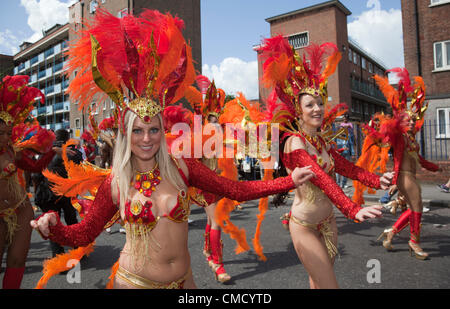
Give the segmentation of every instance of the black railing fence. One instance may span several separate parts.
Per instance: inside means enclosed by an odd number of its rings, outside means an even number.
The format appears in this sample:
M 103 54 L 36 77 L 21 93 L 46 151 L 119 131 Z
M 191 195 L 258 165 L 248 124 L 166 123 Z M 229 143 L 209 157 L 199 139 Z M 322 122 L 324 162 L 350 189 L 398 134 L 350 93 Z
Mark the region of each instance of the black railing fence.
M 425 120 L 422 131 L 417 133 L 416 139 L 421 147 L 421 154 L 425 159 L 433 161 L 450 161 L 450 128 L 447 128 L 435 120 Z M 355 124 L 354 126 L 356 153 L 358 157 L 361 155 L 361 151 L 365 136 L 363 133 L 359 124 Z

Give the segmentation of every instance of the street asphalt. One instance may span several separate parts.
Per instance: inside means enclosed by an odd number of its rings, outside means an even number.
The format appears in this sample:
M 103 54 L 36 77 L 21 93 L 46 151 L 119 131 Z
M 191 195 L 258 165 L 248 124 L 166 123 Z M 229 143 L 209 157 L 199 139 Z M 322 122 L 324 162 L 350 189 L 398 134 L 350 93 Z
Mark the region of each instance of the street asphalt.
M 430 254 L 430 260 L 420 261 L 409 255 L 408 247 L 409 229 L 407 228 L 394 239 L 394 252 L 387 252 L 376 239 L 381 232 L 392 225 L 398 217 L 385 210 L 383 217 L 359 224 L 346 219 L 337 209 L 335 210 L 339 232 L 338 257 L 335 264 L 335 271 L 340 288 L 346 289 L 450 289 L 450 194 L 439 191 L 435 184 L 422 184 L 424 205 L 431 209 L 423 215 L 422 248 Z M 267 261 L 259 261 L 253 250 L 236 255 L 234 251 L 236 244 L 227 234 L 223 234 L 224 250 L 223 258 L 226 270 L 233 278 L 226 286 L 217 282 L 202 253 L 204 228 L 206 223 L 205 211 L 193 205 L 190 219 L 194 220 L 189 225 L 189 245 L 192 269 L 197 287 L 201 289 L 217 289 L 221 290 L 244 289 L 308 289 L 309 285 L 307 272 L 297 257 L 288 232 L 281 225 L 280 216 L 288 211 L 292 201 L 292 194 L 285 205 L 276 208 L 271 204 L 267 212 L 262 226 L 261 241 Z M 104 289 L 110 274 L 110 268 L 118 258 L 125 240 L 125 235 L 119 232 L 119 225 L 113 225 L 111 234 L 104 232 L 97 238 L 94 252 L 80 262 L 78 278 L 71 273 L 58 275 L 50 279 L 46 289 Z M 49 244 L 34 231 L 22 286 L 25 289 L 33 289 L 42 275 L 43 261 L 50 256 Z M 252 240 L 256 225 L 256 216 L 258 212 L 258 201 L 251 201 L 243 204 L 243 210 L 234 210 L 231 215 L 232 222 L 240 228 L 245 228 L 248 243 L 252 248 Z M 366 195 L 367 204 L 375 204 L 384 192 L 379 192 L 373 196 Z M 345 190 L 351 197 L 352 187 Z M 40 214 L 37 210 L 36 216 Z

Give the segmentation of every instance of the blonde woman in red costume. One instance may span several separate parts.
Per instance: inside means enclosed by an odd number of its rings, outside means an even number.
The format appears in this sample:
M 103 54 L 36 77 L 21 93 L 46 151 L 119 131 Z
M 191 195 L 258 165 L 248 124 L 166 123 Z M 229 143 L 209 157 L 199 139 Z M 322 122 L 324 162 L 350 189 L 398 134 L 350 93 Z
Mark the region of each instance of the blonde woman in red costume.
M 386 174 L 381 177 L 359 168 L 343 158 L 338 153 L 324 137 L 321 128 L 324 121 L 325 105 L 327 101 L 327 79 L 334 71 L 341 58 L 336 46 L 330 43 L 326 43 L 320 46 L 312 45 L 306 49 L 306 54 L 302 61 L 300 57 L 281 35 L 264 41 L 261 53 L 264 71 L 263 79 L 267 87 L 275 89 L 268 104 L 271 121 L 280 125 L 280 130 L 284 131 L 280 149 L 282 161 L 287 170 L 310 165 L 316 176 L 302 186 L 296 189 L 290 217 L 289 228 L 292 240 L 297 253 L 309 275 L 311 288 L 339 288 L 333 268 L 334 260 L 337 250 L 337 228 L 333 210 L 333 203 L 348 218 L 357 222 L 362 222 L 370 218 L 375 218 L 381 215 L 381 206 L 360 207 L 349 199 L 335 181 L 335 172 L 352 179 L 358 179 L 368 186 L 375 188 L 388 188 L 392 174 Z M 327 64 L 324 70 L 322 61 L 328 54 Z
M 163 15 L 156 11 L 145 11 L 139 18 L 129 15 L 119 19 L 99 9 L 92 27 L 88 28 L 79 42 L 79 52 L 92 47 L 92 61 L 84 59 L 83 63 L 87 75 L 82 84 L 89 82 L 88 89 L 93 89 L 95 83 L 121 106 L 121 129 L 118 134 L 113 157 L 112 172 L 101 185 L 89 212 L 81 223 L 64 227 L 55 213 L 48 213 L 30 224 L 45 236 L 59 243 L 74 246 L 85 246 L 93 241 L 101 232 L 107 222 L 119 212 L 127 230 L 126 243 L 121 253 L 114 281 L 114 288 L 196 288 L 191 270 L 188 246 L 188 219 L 190 211 L 190 200 L 186 190 L 191 186 L 210 192 L 218 196 L 225 196 L 237 200 L 250 200 L 298 186 L 313 175 L 308 169 L 296 169 L 292 175 L 272 182 L 234 182 L 221 177 L 195 159 L 176 159 L 168 155 L 162 114 L 166 106 L 179 100 L 195 77 L 189 48 L 181 34 L 182 21 L 169 15 Z M 136 95 L 126 103 L 123 95 L 129 90 Z M 83 60 L 75 56 L 74 61 Z M 88 80 L 93 75 L 95 80 Z
M 421 167 L 434 172 L 440 170 L 438 166 L 424 159 L 419 153 L 420 147 L 415 138 L 423 124 L 425 112 L 429 104 L 425 103 L 425 94 L 426 88 L 422 78 L 417 76 L 412 85 L 408 71 L 404 68 L 396 68 L 389 71 L 399 76 L 398 90 L 390 85 L 387 77 L 375 76 L 377 83 L 391 105 L 393 112 L 392 117 L 387 117 L 381 122 L 379 131 L 371 133 L 385 140 L 393 149 L 394 168 L 395 174 L 393 183 L 397 185 L 399 191 L 403 196 L 409 208 L 401 214 L 399 218 L 391 228 L 387 229 L 380 235 L 379 239 L 383 238 L 383 246 L 389 251 L 393 250 L 392 239 L 410 223 L 410 239 L 408 243 L 410 254 L 421 260 L 428 259 L 428 254 L 420 246 L 421 221 L 423 210 L 423 206 L 421 194 L 421 188 L 416 178 L 417 168 Z M 409 104 L 407 99 L 412 99 Z
M 7 248 L 6 270 L 3 279 L 3 289 L 16 289 L 20 288 L 25 268 L 25 264 L 30 243 L 32 229 L 28 223 L 34 216 L 33 210 L 26 191 L 19 181 L 20 170 L 34 172 L 39 172 L 46 167 L 55 154 L 51 149 L 54 138 L 54 134 L 40 128 L 37 123 L 29 129 L 24 122 L 30 116 L 36 97 L 40 97 L 44 103 L 44 96 L 38 88 L 27 87 L 29 76 L 6 76 L 0 83 L 0 263 L 5 249 Z M 37 152 L 47 152 L 37 161 L 31 158 Z M 29 134 L 34 134 L 32 138 L 26 140 L 21 138 Z

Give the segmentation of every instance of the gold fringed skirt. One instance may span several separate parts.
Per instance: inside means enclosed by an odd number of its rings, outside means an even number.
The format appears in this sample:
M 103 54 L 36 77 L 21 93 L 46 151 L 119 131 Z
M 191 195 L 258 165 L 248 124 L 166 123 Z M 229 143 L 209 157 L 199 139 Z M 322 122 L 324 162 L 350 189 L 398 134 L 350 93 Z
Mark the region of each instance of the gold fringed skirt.
M 7 225 L 7 245 L 11 244 L 15 233 L 20 227 L 18 223 L 17 222 L 17 213 L 21 204 L 27 199 L 27 195 L 25 194 L 21 200 L 13 207 L 11 208 L 7 208 L 3 210 L 0 210 L 0 219 L 3 219 Z

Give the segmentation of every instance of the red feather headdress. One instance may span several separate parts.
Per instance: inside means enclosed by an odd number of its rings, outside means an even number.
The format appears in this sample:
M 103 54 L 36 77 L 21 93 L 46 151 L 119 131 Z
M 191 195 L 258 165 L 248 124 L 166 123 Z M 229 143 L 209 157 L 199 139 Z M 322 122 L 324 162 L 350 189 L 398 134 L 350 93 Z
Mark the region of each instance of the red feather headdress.
M 406 113 L 415 118 L 416 122 L 416 130 L 419 130 L 423 124 L 424 119 L 424 115 L 428 107 L 428 102 L 425 102 L 426 87 L 422 77 L 418 76 L 414 77 L 414 84 L 412 84 L 409 74 L 406 68 L 395 68 L 386 72 L 388 73 L 393 72 L 399 79 L 397 90 L 389 82 L 388 77 L 382 77 L 375 74 L 374 78 L 378 86 L 391 106 L 393 111 L 394 117 L 399 117 L 401 114 Z M 408 108 L 408 99 L 412 100 Z
M 6 76 L 0 83 L 0 119 L 4 121 L 8 125 L 13 127 L 24 122 L 29 116 L 34 107 L 33 103 L 38 96 L 44 103 L 45 99 L 44 94 L 37 88 L 27 86 L 29 80 L 29 76 L 15 75 L 17 76 Z
M 93 101 L 99 103 L 108 96 L 121 108 L 124 115 L 127 110 L 131 110 L 147 123 L 154 116 L 163 111 L 166 106 L 175 102 L 182 98 L 186 88 L 195 80 L 195 72 L 192 61 L 191 49 L 184 39 L 181 31 L 185 24 L 180 19 L 154 11 L 146 10 L 138 17 L 127 15 L 122 18 L 115 17 L 105 10 L 99 8 L 91 25 L 86 25 L 79 39 L 69 48 L 68 74 L 72 75 L 77 71 L 76 75 L 68 89 L 69 94 L 78 102 L 81 110 L 90 104 L 94 96 L 100 94 L 101 98 Z
M 327 89 L 328 83 L 328 79 L 335 71 L 342 57 L 336 45 L 332 43 L 325 43 L 320 46 L 313 44 L 305 48 L 306 53 L 301 60 L 298 53 L 289 44 L 287 39 L 280 35 L 267 39 L 265 39 L 261 48 L 259 49 L 261 58 L 263 62 L 263 76 L 262 81 L 267 88 L 273 88 L 274 92 L 272 98 L 268 104 L 269 109 L 269 113 L 281 119 L 296 119 L 301 113 L 299 98 L 300 94 L 309 94 L 316 97 L 320 96 L 325 105 L 328 99 L 328 94 Z M 323 66 L 326 58 L 326 66 Z M 281 102 L 277 101 L 277 96 Z

